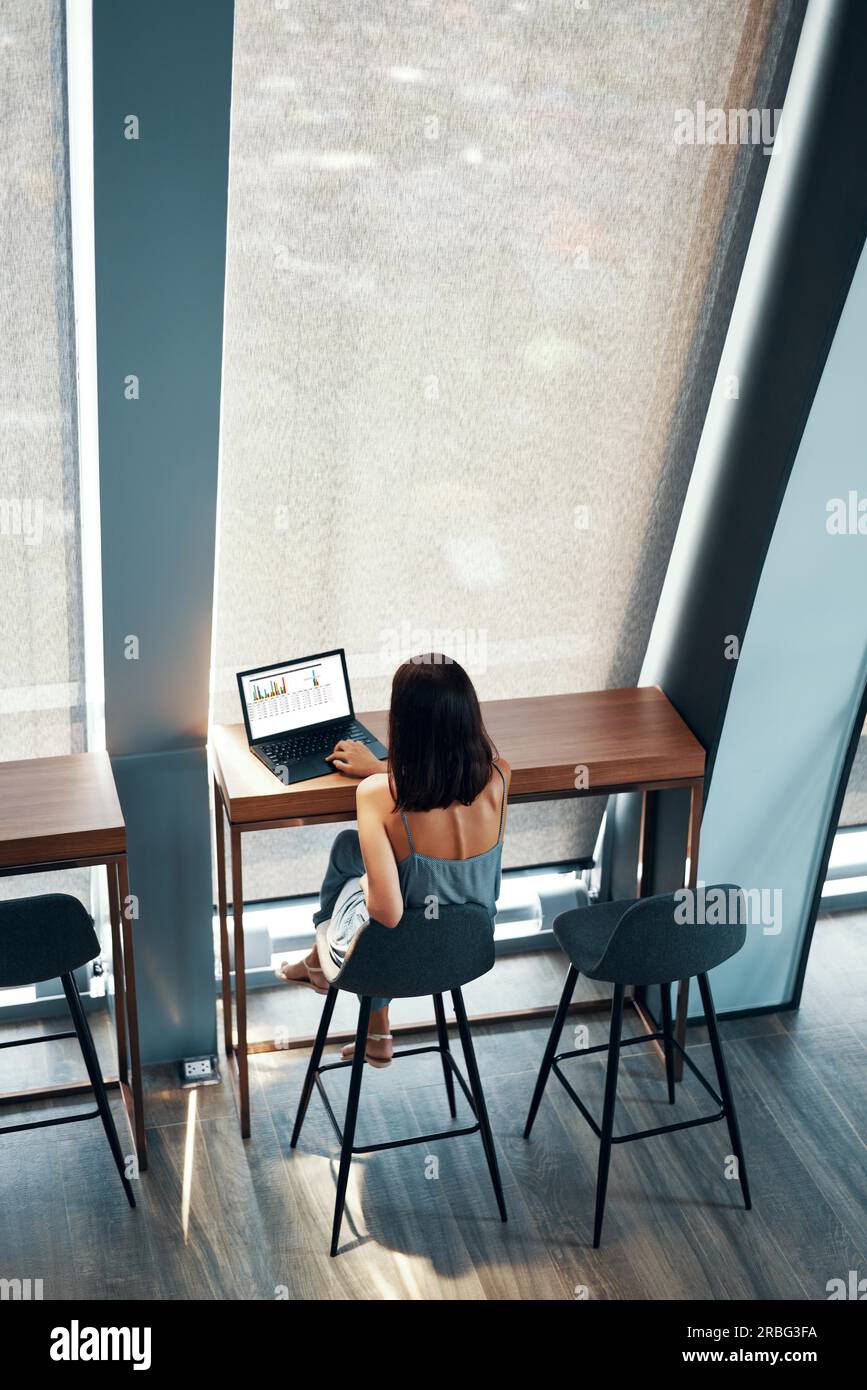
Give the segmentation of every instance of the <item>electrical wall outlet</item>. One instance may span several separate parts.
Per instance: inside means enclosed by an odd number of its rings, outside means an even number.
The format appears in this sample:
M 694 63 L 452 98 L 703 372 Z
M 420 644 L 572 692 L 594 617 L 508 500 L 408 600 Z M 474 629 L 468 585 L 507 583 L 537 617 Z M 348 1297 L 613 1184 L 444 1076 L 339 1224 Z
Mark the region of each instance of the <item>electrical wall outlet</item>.
M 179 1064 L 181 1085 L 186 1087 L 207 1084 L 218 1084 L 221 1080 L 217 1063 L 217 1058 L 212 1056 L 184 1059 Z

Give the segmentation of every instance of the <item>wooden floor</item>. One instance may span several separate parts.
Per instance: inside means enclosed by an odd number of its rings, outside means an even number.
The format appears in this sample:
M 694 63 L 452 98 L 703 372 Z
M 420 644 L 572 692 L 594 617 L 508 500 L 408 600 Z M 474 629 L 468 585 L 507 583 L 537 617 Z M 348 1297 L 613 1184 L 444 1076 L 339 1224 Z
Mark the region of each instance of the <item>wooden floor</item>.
M 306 1053 L 262 1054 L 252 1061 L 253 1138 L 241 1143 L 229 1085 L 183 1093 L 165 1068 L 148 1072 L 149 1172 L 138 1185 L 138 1210 L 128 1210 L 98 1123 L 0 1137 L 0 1278 L 42 1278 L 45 1298 L 226 1299 L 514 1299 L 825 1298 L 828 1279 L 867 1269 L 864 1136 L 867 1118 L 867 1034 L 863 1006 L 867 953 L 867 914 L 848 914 L 819 922 L 801 1012 L 731 1022 L 723 1027 L 750 1171 L 755 1210 L 743 1212 L 738 1185 L 723 1176 L 729 1141 L 721 1124 L 614 1149 L 603 1250 L 590 1248 L 597 1143 L 558 1085 L 551 1082 L 530 1144 L 520 1134 L 547 1027 L 513 1025 L 477 1031 L 477 1053 L 496 1136 L 510 1220 L 499 1223 L 478 1136 L 379 1154 L 354 1162 L 340 1258 L 327 1255 L 334 1192 L 336 1144 L 318 1097 L 314 1097 L 299 1150 L 291 1154 L 289 1140 Z M 447 1113 L 438 1058 L 427 1056 L 365 1073 L 358 1143 L 445 1126 Z M 622 1063 L 620 1128 L 666 1123 L 671 1117 L 658 1061 L 646 1049 L 634 1048 Z M 555 994 L 564 968 L 554 953 L 501 960 L 474 1006 L 507 1007 L 518 989 Z M 0 1054 L 0 1083 L 4 1088 L 74 1075 L 81 1068 L 65 1043 Z M 255 997 L 254 1019 L 261 1034 L 293 1006 L 286 988 Z M 603 1064 L 593 1057 L 570 1064 L 590 1107 L 601 1108 Z M 679 1089 L 678 1113 L 700 1114 L 704 1093 L 692 1079 Z M 689 1039 L 697 1065 L 712 1069 L 703 1029 L 694 1028 Z M 607 1021 L 602 1013 L 591 1024 L 591 1043 L 604 1040 Z M 329 1083 L 338 1103 L 346 1093 L 346 1071 Z M 306 993 L 303 1008 L 317 1012 L 320 1001 Z M 107 1056 L 107 1035 L 100 1025 L 99 1047 Z M 4 1028 L 1 1039 L 34 1027 Z

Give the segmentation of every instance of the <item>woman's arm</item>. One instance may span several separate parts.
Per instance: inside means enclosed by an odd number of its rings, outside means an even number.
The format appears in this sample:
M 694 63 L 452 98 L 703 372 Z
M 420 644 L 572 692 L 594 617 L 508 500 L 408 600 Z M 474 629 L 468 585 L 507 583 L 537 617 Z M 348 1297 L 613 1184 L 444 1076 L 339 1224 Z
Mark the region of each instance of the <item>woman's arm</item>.
M 404 908 L 395 856 L 385 828 L 386 817 L 393 812 L 393 803 L 386 775 L 378 774 L 367 778 L 359 784 L 356 796 L 358 832 L 366 873 L 362 881 L 369 915 L 388 928 L 394 928 L 402 918 Z

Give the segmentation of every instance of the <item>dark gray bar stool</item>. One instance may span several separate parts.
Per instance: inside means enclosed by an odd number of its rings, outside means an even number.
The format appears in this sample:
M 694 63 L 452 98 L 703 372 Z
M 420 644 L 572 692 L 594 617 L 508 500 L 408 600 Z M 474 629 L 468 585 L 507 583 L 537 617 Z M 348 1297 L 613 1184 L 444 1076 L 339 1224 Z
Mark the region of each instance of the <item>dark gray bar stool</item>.
M 17 988 L 60 977 L 75 1030 L 0 1043 L 0 1050 L 77 1036 L 98 1109 L 72 1115 L 0 1127 L 0 1135 L 100 1117 L 130 1206 L 135 1208 L 135 1201 L 113 1119 L 95 1046 L 73 972 L 100 955 L 100 946 L 92 920 L 79 900 L 66 894 L 51 894 L 0 902 L 0 988 Z
M 438 918 L 428 918 L 424 910 L 409 910 L 392 930 L 373 920 L 357 934 L 341 967 L 331 960 L 325 923 L 317 931 L 319 957 L 329 988 L 305 1079 L 291 1141 L 292 1149 L 297 1145 L 314 1085 L 318 1087 L 341 1148 L 330 1254 L 337 1254 L 352 1156 L 480 1132 L 501 1218 L 505 1222 L 507 1217 L 493 1139 L 460 987 L 488 972 L 494 964 L 493 922 L 481 905 L 441 907 Z M 433 996 L 439 1044 L 394 1052 L 394 1059 L 434 1052 L 440 1053 L 451 1117 L 456 1118 L 454 1083 L 456 1078 L 471 1107 L 477 1123 L 467 1127 L 358 1147 L 353 1147 L 372 998 Z M 361 995 L 354 1058 L 320 1066 L 321 1059 L 339 989 Z M 351 1066 L 348 1102 L 342 1131 L 321 1082 L 323 1072 Z M 451 992 L 468 1078 L 469 1086 L 450 1053 L 442 995 Z
M 677 901 L 672 893 L 640 900 L 601 904 L 559 915 L 552 931 L 571 963 L 536 1083 L 523 1136 L 529 1138 L 549 1075 L 552 1070 L 600 1141 L 593 1246 L 600 1245 L 612 1145 L 726 1120 L 746 1208 L 751 1204 L 739 1128 L 722 1050 L 707 972 L 735 954 L 745 944 L 746 918 L 743 892 L 731 884 L 704 889 L 706 902 L 722 890 L 729 906 L 726 922 L 686 924 L 676 920 Z M 663 1041 L 669 1101 L 674 1102 L 674 1047 L 720 1109 L 707 1116 L 617 1136 L 612 1135 L 620 1049 L 651 1040 Z M 609 1043 L 557 1054 L 560 1035 L 579 973 L 614 985 Z M 697 976 L 720 1094 L 714 1090 L 672 1034 L 670 984 Z M 564 1059 L 608 1051 L 608 1061 L 601 1128 L 558 1067 Z M 661 990 L 662 1032 L 621 1040 L 625 987 L 659 985 Z

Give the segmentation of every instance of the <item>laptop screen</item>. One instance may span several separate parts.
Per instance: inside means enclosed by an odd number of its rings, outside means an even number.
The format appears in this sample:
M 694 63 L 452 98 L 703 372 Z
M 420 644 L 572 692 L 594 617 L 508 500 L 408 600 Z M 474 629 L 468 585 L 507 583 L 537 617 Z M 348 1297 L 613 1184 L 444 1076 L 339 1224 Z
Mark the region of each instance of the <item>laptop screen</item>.
M 333 653 L 321 657 L 265 669 L 250 675 L 241 675 L 240 680 L 252 741 L 289 733 L 315 725 L 350 716 L 350 701 L 340 653 Z

